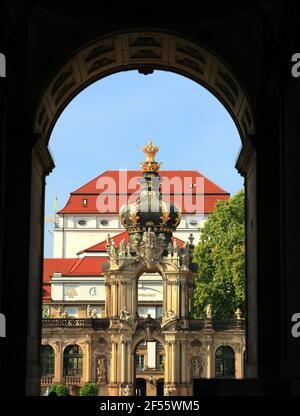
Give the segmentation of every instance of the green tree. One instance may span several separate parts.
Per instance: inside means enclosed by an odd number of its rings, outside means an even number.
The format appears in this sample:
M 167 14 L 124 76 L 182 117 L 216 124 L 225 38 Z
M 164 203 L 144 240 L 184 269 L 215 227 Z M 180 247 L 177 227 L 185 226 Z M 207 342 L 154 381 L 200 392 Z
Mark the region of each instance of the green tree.
M 244 254 L 245 250 L 244 241 L 244 191 L 242 190 L 227 201 L 217 201 L 214 212 L 210 214 L 201 231 L 199 243 L 196 247 L 194 253 L 194 261 L 198 266 L 198 271 L 195 286 L 195 294 L 194 298 L 195 314 L 197 318 L 205 318 L 205 307 L 211 303 L 213 318 L 224 319 L 234 318 L 235 311 L 240 308 L 243 313 L 245 312 L 245 261 Z
M 55 392 L 57 395 L 58 396 L 69 396 L 69 390 L 67 386 L 62 384 L 53 384 L 50 390 L 51 392 Z
M 80 390 L 80 396 L 98 396 L 99 392 L 99 387 L 97 384 L 93 383 L 86 383 Z

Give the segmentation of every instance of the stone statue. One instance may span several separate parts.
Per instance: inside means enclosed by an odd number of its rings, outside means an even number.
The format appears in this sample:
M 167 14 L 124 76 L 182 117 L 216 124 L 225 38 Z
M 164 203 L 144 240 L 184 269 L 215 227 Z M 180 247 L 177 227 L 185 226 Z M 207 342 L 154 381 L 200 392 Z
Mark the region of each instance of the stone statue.
M 130 388 L 128 384 L 126 384 L 126 386 L 122 388 L 122 396 L 130 396 L 131 394 Z
M 194 237 L 192 233 L 191 232 L 188 238 L 189 240 L 189 245 L 192 246 L 193 246 L 193 242 L 195 238 Z
M 97 317 L 97 309 L 93 308 L 90 315 L 92 317 L 90 318 L 96 319 Z
M 241 320 L 242 315 L 242 311 L 238 308 L 235 313 L 236 317 L 237 320 Z
M 114 239 L 110 239 L 109 234 L 107 235 L 106 244 L 106 250 L 110 258 L 116 258 L 117 256 L 117 250 L 116 248 Z
M 212 311 L 211 304 L 208 304 L 205 308 L 206 318 L 208 319 L 212 319 Z
M 117 252 L 114 239 L 111 240 L 111 244 L 110 253 L 111 257 L 116 257 L 117 253 Z
M 125 306 L 121 309 L 120 316 L 120 320 L 128 320 L 130 317 L 130 313 L 128 311 L 126 306 Z
M 182 265 L 182 269 L 187 270 L 189 270 L 190 260 L 190 255 L 188 246 L 186 245 L 183 253 L 181 257 Z
M 193 356 L 190 361 L 191 372 L 191 376 L 194 377 L 201 377 L 202 371 L 203 371 L 203 367 L 201 357 Z
M 119 256 L 121 257 L 125 257 L 126 255 L 126 244 L 125 239 L 122 239 L 119 246 Z
M 141 254 L 140 252 L 141 257 L 148 268 L 150 268 L 153 263 L 156 259 L 157 252 L 156 239 L 155 233 L 149 228 L 148 231 L 143 233 L 142 241 L 141 244 L 140 249 L 141 247 Z
M 151 325 L 148 324 L 146 327 L 146 339 L 147 341 L 151 341 L 152 339 L 152 330 Z
M 171 241 L 168 243 L 168 247 L 167 248 L 169 256 L 172 257 L 174 251 L 173 244 Z
M 173 255 L 175 258 L 179 258 L 179 253 L 180 251 L 179 246 L 176 240 L 174 240 L 173 245 Z
M 175 389 L 176 388 L 172 387 L 165 386 L 164 389 L 164 395 L 167 396 L 173 396 L 175 393 Z
M 135 253 L 135 254 L 138 260 L 140 253 L 140 247 L 141 239 L 141 235 L 137 233 L 133 236 L 131 236 L 129 245 L 129 249 L 130 253 Z
M 97 384 L 106 384 L 107 380 L 106 369 L 106 361 L 105 357 L 102 357 L 97 360 Z
M 157 251 L 157 257 L 158 259 L 162 257 L 165 247 L 165 235 L 162 233 L 161 232 L 158 236 L 157 240 L 158 244 Z
M 162 325 L 163 325 L 167 322 L 173 319 L 176 319 L 176 315 L 175 315 L 174 311 L 170 310 L 166 312 L 165 313 L 162 319 Z

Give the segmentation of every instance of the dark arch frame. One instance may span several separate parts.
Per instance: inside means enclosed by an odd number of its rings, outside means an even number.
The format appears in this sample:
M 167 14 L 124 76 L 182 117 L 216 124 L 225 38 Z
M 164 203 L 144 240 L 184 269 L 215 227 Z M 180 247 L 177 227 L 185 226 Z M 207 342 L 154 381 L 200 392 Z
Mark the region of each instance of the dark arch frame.
M 49 81 L 37 106 L 34 124 L 34 129 L 38 138 L 32 154 L 32 166 L 31 193 L 36 197 L 31 199 L 31 219 L 30 234 L 35 242 L 30 248 L 30 266 L 29 273 L 31 281 L 41 280 L 40 267 L 43 256 L 42 250 L 43 244 L 43 223 L 38 220 L 36 213 L 43 213 L 44 199 L 44 176 L 49 174 L 54 166 L 52 159 L 47 147 L 51 131 L 58 116 L 71 99 L 85 87 L 91 83 L 103 77 L 123 70 L 138 69 L 143 72 L 148 68 L 169 70 L 188 77 L 210 90 L 225 106 L 232 116 L 239 130 L 242 141 L 242 148 L 236 166 L 240 173 L 245 177 L 247 206 L 246 213 L 247 277 L 248 315 L 252 318 L 248 323 L 248 338 L 254 347 L 257 343 L 257 313 L 256 292 L 257 272 L 256 201 L 256 152 L 251 142 L 251 136 L 255 131 L 255 123 L 247 93 L 239 82 L 235 75 L 216 54 L 181 35 L 176 35 L 165 32 L 149 30 L 136 30 L 116 35 L 118 40 L 128 44 L 127 51 L 131 51 L 129 42 L 135 41 L 131 37 L 140 38 L 160 36 L 168 41 L 168 46 L 173 45 L 173 53 L 180 52 L 178 56 L 185 57 L 193 61 L 192 57 L 188 58 L 189 54 L 199 51 L 207 57 L 206 62 L 210 62 L 208 71 L 199 70 L 195 71 L 194 65 L 178 63 L 171 65 L 169 56 L 171 52 L 169 47 L 165 65 L 157 58 L 153 59 L 143 55 L 139 56 L 134 63 L 119 61 L 117 66 L 101 69 L 101 65 L 91 77 L 83 81 L 74 69 L 79 65 L 79 58 L 89 62 L 88 55 L 108 42 L 112 39 L 110 34 L 90 43 L 87 48 L 85 46 L 57 71 Z M 257 348 L 253 347 L 248 354 L 249 377 L 257 377 Z M 38 309 L 40 293 L 38 285 L 34 284 L 30 294 L 31 314 L 35 314 Z M 235 85 L 238 90 L 238 100 L 231 103 L 232 109 L 227 94 L 229 86 Z M 32 332 L 39 333 L 39 322 L 35 320 L 36 327 Z M 178 47 L 189 48 L 184 51 L 178 51 Z M 66 71 L 68 65 L 72 65 L 70 71 Z M 166 48 L 161 48 L 162 57 Z M 218 71 L 222 73 L 221 80 Z M 234 84 L 229 80 L 235 80 Z

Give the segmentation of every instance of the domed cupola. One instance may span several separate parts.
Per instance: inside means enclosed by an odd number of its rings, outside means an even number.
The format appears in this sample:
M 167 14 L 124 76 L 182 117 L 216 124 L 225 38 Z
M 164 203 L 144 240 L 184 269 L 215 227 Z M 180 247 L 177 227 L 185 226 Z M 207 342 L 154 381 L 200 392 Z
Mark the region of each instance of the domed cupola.
M 163 233 L 165 237 L 165 243 L 169 242 L 173 231 L 175 231 L 181 219 L 181 212 L 177 205 L 167 200 L 162 200 L 161 189 L 161 178 L 159 174 L 160 163 L 155 161 L 155 156 L 160 147 L 154 145 L 150 139 L 148 143 L 142 149 L 146 156 L 146 161 L 140 163 L 142 174 L 140 179 L 141 187 L 140 194 L 136 201 L 123 206 L 120 211 L 120 216 L 121 222 L 130 235 L 139 233 L 141 234 L 149 229 L 157 234 Z

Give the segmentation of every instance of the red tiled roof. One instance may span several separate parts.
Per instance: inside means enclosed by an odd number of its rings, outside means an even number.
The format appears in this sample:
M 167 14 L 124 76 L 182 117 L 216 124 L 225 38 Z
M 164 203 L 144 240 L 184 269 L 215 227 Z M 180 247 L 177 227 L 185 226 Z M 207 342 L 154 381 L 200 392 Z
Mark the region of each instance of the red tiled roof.
M 102 274 L 103 270 L 103 264 L 107 262 L 107 257 L 89 256 L 81 258 L 80 258 L 76 260 L 72 266 L 65 275 L 70 276 L 96 276 Z
M 61 214 L 70 213 L 90 214 L 105 213 L 118 213 L 122 205 L 127 202 L 128 198 L 132 201 L 138 197 L 138 192 L 140 188 L 139 179 L 141 176 L 141 171 L 106 171 L 94 179 L 83 186 L 72 192 L 66 205 L 59 213 Z M 159 171 L 163 180 L 162 185 L 162 196 L 166 191 L 170 191 L 170 195 L 163 196 L 163 199 L 178 202 L 184 213 L 194 213 L 182 199 L 182 195 L 191 195 L 191 203 L 196 203 L 196 195 L 204 194 L 204 201 L 203 206 L 199 206 L 197 212 L 201 212 L 208 213 L 213 211 L 216 201 L 220 199 L 229 200 L 229 193 L 225 191 L 200 173 L 196 171 L 172 171 Z M 87 205 L 83 206 L 82 199 L 87 199 Z M 200 184 L 203 179 L 203 190 Z M 167 187 L 170 180 L 172 185 Z M 197 184 L 198 181 L 199 186 L 189 186 Z
M 101 242 L 100 242 L 77 253 L 77 255 L 84 254 L 82 253 L 89 252 L 106 252 L 106 242 L 105 240 Z M 110 238 L 114 239 L 116 246 L 118 247 L 122 239 L 125 239 L 126 244 L 129 240 L 129 236 L 127 231 L 125 231 L 112 237 Z M 175 241 L 178 243 L 180 248 L 184 247 L 185 242 L 184 241 L 173 236 L 171 241 Z M 104 258 L 106 257 L 101 257 Z
M 103 264 L 107 261 L 107 257 L 89 256 L 78 259 L 78 258 L 65 259 L 67 258 L 48 258 L 44 259 L 43 286 L 43 301 L 51 300 L 51 285 L 50 281 L 54 273 L 60 273 L 64 276 L 99 276 L 103 271 Z
M 43 300 L 50 300 L 51 298 L 51 289 L 50 280 L 53 275 L 55 272 L 59 272 L 63 274 L 67 272 L 72 265 L 76 259 L 72 258 L 45 258 L 43 264 Z

